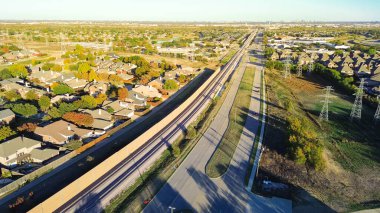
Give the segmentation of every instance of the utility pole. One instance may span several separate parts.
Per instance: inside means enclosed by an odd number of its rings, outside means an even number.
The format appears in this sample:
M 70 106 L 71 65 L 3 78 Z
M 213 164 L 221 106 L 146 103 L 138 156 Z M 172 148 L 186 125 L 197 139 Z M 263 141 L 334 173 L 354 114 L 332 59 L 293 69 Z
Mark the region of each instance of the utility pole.
M 324 100 L 320 102 L 323 102 L 324 104 L 321 110 L 319 117 L 320 120 L 328 121 L 329 119 L 329 103 L 331 103 L 330 98 L 332 97 L 331 94 L 332 90 L 333 92 L 332 86 L 327 86 L 324 90 L 326 93 L 323 95 L 324 99 Z
M 285 65 L 284 78 L 286 78 L 291 77 L 290 72 L 290 65 L 291 59 L 290 61 L 290 56 L 287 56 L 286 60 L 285 61 Z
M 302 77 L 302 70 L 303 72 L 302 68 L 303 69 L 301 64 L 298 64 L 297 71 L 297 75 L 298 77 Z
M 377 96 L 377 100 L 378 104 L 377 109 L 374 116 L 375 123 L 377 123 L 380 119 L 380 96 Z
M 351 121 L 354 119 L 361 119 L 362 103 L 362 98 L 364 94 L 364 86 L 365 82 L 364 78 L 361 78 L 361 81 L 358 89 L 356 93 L 355 94 L 356 96 L 354 104 L 352 108 L 352 110 L 350 116 Z

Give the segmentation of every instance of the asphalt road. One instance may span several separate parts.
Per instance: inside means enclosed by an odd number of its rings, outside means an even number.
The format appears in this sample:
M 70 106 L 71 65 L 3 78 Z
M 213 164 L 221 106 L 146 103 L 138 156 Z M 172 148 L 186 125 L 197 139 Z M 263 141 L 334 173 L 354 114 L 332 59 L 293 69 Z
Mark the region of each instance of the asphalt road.
M 147 142 L 143 149 L 141 149 L 135 154 L 124 159 L 114 168 L 79 194 L 74 196 L 71 200 L 60 207 L 56 212 L 100 212 L 110 201 L 113 198 L 124 190 L 133 183 L 138 178 L 140 173 L 147 169 L 154 161 L 160 157 L 163 151 L 167 149 L 170 144 L 174 141 L 188 124 L 192 122 L 207 104 L 211 100 L 212 96 L 223 83 L 229 73 L 231 73 L 243 54 L 238 54 L 220 73 L 215 82 L 211 83 L 210 85 L 194 103 L 169 125 L 153 138 Z M 248 40 L 246 47 L 250 43 Z
M 197 212 L 291 212 L 291 202 L 287 200 L 276 198 L 267 198 L 256 195 L 246 190 L 244 183 L 244 179 L 258 126 L 258 116 L 260 105 L 260 83 L 262 64 L 257 64 L 252 93 L 252 97 L 247 120 L 239 143 L 227 172 L 221 177 L 213 179 L 209 178 L 205 173 L 205 168 L 209 160 L 216 149 L 222 137 L 228 126 L 229 119 L 228 117 L 241 80 L 244 72 L 244 68 L 237 71 L 232 84 L 225 101 L 211 125 L 189 155 L 150 203 L 144 210 L 144 212 L 169 212 L 169 207 L 173 207 L 177 210 L 183 210 L 188 209 Z M 257 44 L 260 41 L 256 39 Z

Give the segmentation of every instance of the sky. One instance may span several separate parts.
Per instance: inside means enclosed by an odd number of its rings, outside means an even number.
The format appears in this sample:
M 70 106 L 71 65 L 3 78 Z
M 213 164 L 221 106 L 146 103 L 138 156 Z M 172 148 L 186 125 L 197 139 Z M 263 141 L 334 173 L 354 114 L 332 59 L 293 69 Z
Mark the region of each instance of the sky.
M 0 20 L 104 20 L 127 21 L 163 21 L 184 22 L 201 21 L 216 22 L 273 21 L 380 21 L 380 0 L 0 0 Z

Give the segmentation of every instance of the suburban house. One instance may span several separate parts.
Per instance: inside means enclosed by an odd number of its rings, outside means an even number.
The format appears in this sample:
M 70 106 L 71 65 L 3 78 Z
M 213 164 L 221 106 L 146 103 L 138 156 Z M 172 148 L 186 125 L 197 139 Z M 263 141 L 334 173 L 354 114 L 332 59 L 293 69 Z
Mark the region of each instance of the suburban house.
M 88 81 L 84 79 L 80 79 L 77 78 L 73 79 L 63 82 L 65 83 L 70 87 L 74 89 L 75 90 L 79 90 L 85 88 L 85 87 L 88 83 Z
M 164 78 L 161 77 L 157 78 L 149 82 L 148 85 L 149 86 L 153 87 L 159 90 L 163 89 L 164 81 L 163 83 L 163 79 Z
M 12 110 L 8 109 L 5 109 L 0 111 L 0 123 L 4 123 L 8 124 L 12 121 L 14 120 L 15 116 L 15 115 Z
M 135 106 L 142 106 L 140 107 L 146 106 L 146 97 L 143 95 L 134 91 L 135 90 L 129 90 L 128 92 L 128 96 L 125 101 L 129 103 L 131 103 Z
M 42 71 L 35 72 L 30 75 L 30 79 L 37 79 L 42 83 L 49 85 L 51 85 L 54 81 L 56 79 L 60 77 L 61 77 L 62 74 L 58 72 L 50 71 L 46 71 L 42 70 Z
M 124 101 L 117 100 L 115 101 L 111 101 L 107 100 L 103 102 L 102 109 L 107 110 L 110 108 L 113 110 L 112 114 L 118 117 L 125 118 L 131 118 L 134 114 L 134 105 L 130 103 L 128 103 Z
M 137 85 L 131 90 L 146 97 L 152 98 L 156 97 L 161 98 L 162 96 L 162 94 L 154 87 L 148 85 L 148 86 L 141 85 Z
M 51 98 L 51 104 L 54 104 L 60 101 L 71 102 L 76 101 L 74 100 L 78 100 L 82 97 L 73 95 L 66 94 L 64 95 L 57 95 Z
M 45 91 L 40 89 L 32 88 L 28 85 L 28 82 L 25 82 L 23 86 L 19 83 L 24 82 L 23 80 L 17 81 L 16 78 L 13 79 L 8 79 L 1 81 L 0 82 L 1 88 L 7 91 L 12 90 L 13 90 L 17 91 L 24 99 L 26 94 L 27 93 L 32 90 L 40 97 L 46 93 Z
M 86 109 L 84 110 L 78 110 L 81 112 L 90 114 L 93 117 L 94 121 L 91 126 L 91 127 L 95 129 L 106 130 L 110 129 L 114 125 L 113 116 L 105 110 L 103 109 L 92 110 Z
M 65 144 L 71 140 L 76 139 L 82 139 L 93 136 L 95 134 L 96 134 L 93 130 L 85 129 L 78 127 L 75 125 L 70 123 L 63 120 L 59 120 L 59 121 L 54 122 L 43 127 L 37 127 L 35 131 L 36 134 L 41 136 L 42 137 L 44 142 L 49 142 L 54 144 L 61 145 Z
M 36 140 L 31 139 L 26 137 L 18 137 L 7 141 L 0 144 L 0 164 L 7 166 L 14 166 L 26 162 L 34 162 L 41 163 L 50 158 L 55 156 L 59 154 L 59 150 L 47 149 L 41 149 L 41 142 Z
M 87 84 L 84 89 L 84 91 L 89 93 L 91 95 L 105 94 L 107 92 L 109 85 L 108 83 L 98 82 L 93 82 L 88 84 Z

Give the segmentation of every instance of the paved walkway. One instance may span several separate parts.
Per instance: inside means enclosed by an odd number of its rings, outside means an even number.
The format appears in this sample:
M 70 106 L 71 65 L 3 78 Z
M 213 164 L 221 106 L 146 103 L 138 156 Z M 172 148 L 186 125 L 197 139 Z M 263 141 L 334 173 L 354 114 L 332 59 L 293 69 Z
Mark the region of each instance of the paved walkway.
M 214 179 L 209 178 L 205 173 L 205 168 L 208 162 L 215 150 L 228 126 L 229 119 L 228 117 L 240 83 L 244 73 L 245 65 L 235 73 L 231 87 L 222 106 L 214 120 L 192 151 L 164 186 L 144 210 L 144 212 L 169 212 L 169 206 L 179 209 L 191 209 L 197 212 L 291 212 L 291 202 L 287 200 L 275 198 L 267 198 L 255 195 L 245 189 L 244 180 L 255 135 L 258 125 L 258 118 L 254 114 L 259 113 L 260 100 L 256 99 L 258 93 L 260 99 L 260 83 L 261 73 L 257 68 L 254 80 L 254 86 L 252 92 L 250 110 L 243 133 L 228 170 L 222 177 Z M 245 61 L 242 63 L 249 63 Z

